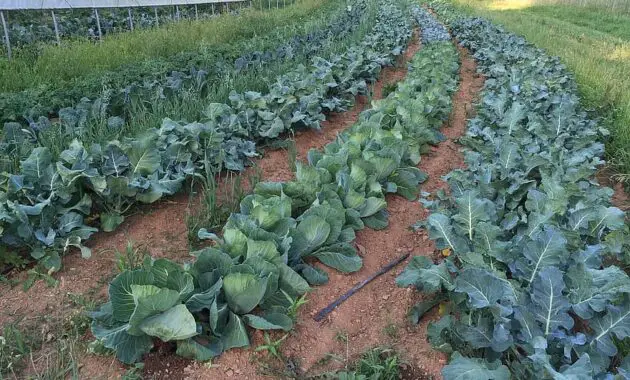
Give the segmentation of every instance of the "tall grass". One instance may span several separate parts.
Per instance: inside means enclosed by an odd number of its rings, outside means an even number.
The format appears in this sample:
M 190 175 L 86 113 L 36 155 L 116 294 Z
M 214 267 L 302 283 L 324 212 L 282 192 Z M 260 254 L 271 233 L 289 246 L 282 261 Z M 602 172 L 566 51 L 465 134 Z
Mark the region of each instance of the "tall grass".
M 624 40 L 630 41 L 630 14 L 611 11 L 607 11 L 601 8 L 585 7 L 578 7 L 562 5 L 546 5 L 544 6 L 534 6 L 526 9 L 527 11 L 549 18 L 553 18 L 568 22 L 578 26 L 601 32 L 606 33 Z
M 529 6 L 518 8 L 506 6 L 507 1 L 491 0 L 452 0 L 469 13 L 485 17 L 524 37 L 533 44 L 544 49 L 550 54 L 559 56 L 576 78 L 580 92 L 586 106 L 597 111 L 604 118 L 601 125 L 610 128 L 612 138 L 606 144 L 607 154 L 609 162 L 617 172 L 617 178 L 630 182 L 630 74 L 630 39 L 622 38 L 627 32 L 626 27 L 620 32 L 605 32 L 611 26 L 626 23 L 619 16 L 605 10 L 590 9 L 598 14 L 582 19 L 581 12 L 576 12 L 574 6 L 560 6 L 552 11 L 546 9 L 550 6 Z
M 594 7 L 605 9 L 609 11 L 618 12 L 622 12 L 630 14 L 630 0 L 534 0 L 534 4 L 541 5 L 558 4 L 583 7 L 589 8 Z
M 196 51 L 202 49 L 211 49 L 215 46 L 237 42 L 254 36 L 268 33 L 288 23 L 299 22 L 320 7 L 324 0 L 299 0 L 295 5 L 286 8 L 269 10 L 243 9 L 240 15 L 224 14 L 211 20 L 184 20 L 151 29 L 139 29 L 132 32 L 116 34 L 106 38 L 99 44 L 87 40 L 70 41 L 59 46 L 46 45 L 38 56 L 29 50 L 17 51 L 13 60 L 9 61 L 4 57 L 0 59 L 0 91 L 5 92 L 17 91 L 42 84 L 53 85 L 60 84 L 90 74 L 98 73 L 150 59 L 168 57 L 183 51 Z
M 610 12 L 630 14 L 630 0 L 465 0 L 466 3 L 472 3 L 476 6 L 481 6 L 496 10 L 524 9 L 534 6 L 544 6 L 555 5 L 570 6 L 576 8 L 594 8 L 605 11 Z

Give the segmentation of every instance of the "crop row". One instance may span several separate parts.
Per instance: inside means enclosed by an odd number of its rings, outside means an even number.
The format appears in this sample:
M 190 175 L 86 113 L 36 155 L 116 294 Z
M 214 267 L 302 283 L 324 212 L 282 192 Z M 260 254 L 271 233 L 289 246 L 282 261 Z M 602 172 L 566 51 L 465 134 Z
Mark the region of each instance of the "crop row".
M 0 151 L 4 157 L 12 158 L 2 166 L 8 171 L 13 171 L 18 159 L 23 159 L 35 146 L 47 146 L 56 157 L 75 137 L 87 144 L 94 142 L 100 143 L 142 132 L 160 121 L 154 114 L 168 114 L 175 118 L 199 119 L 204 105 L 212 101 L 227 101 L 229 91 L 234 89 L 234 78 L 238 77 L 242 87 L 253 90 L 252 83 L 263 83 L 268 71 L 276 75 L 281 72 L 272 68 L 308 60 L 314 56 L 326 54 L 337 47 L 343 39 L 354 35 L 361 22 L 366 22 L 372 18 L 363 1 L 355 1 L 349 11 L 339 6 L 333 6 L 334 12 L 322 12 L 321 20 L 328 20 L 326 16 L 333 16 L 324 24 L 318 19 L 306 26 L 301 25 L 263 38 L 255 38 L 239 47 L 243 49 L 236 54 L 227 51 L 191 52 L 172 58 L 172 62 L 151 62 L 100 77 L 72 83 L 70 88 L 52 89 L 45 87 L 14 94 L 4 94 L 0 107 L 5 118 L 19 120 L 5 124 Z M 174 104 L 174 110 L 163 110 L 164 105 Z M 144 121 L 145 115 L 151 115 L 150 120 Z M 14 140 L 18 138 L 18 144 L 11 144 Z
M 2 224 L 2 243 L 9 247 L 29 249 L 32 257 L 42 262 L 48 270 L 60 268 L 60 254 L 74 247 L 80 248 L 84 257 L 92 253 L 82 243 L 98 230 L 84 224 L 84 216 L 99 210 L 101 228 L 109 232 L 123 221 L 125 212 L 137 202 L 150 203 L 179 191 L 184 181 L 196 174 L 213 175 L 222 169 L 241 170 L 256 153 L 254 140 L 276 138 L 282 132 L 301 127 L 318 128 L 325 112 L 342 110 L 353 102 L 355 95 L 366 90 L 368 82 L 374 81 L 382 66 L 392 64 L 394 58 L 401 53 L 411 34 L 411 26 L 398 8 L 381 6 L 373 29 L 360 44 L 341 54 L 334 54 L 329 61 L 316 56 L 309 68 L 302 66 L 276 79 L 267 94 L 252 92 L 231 95 L 231 104 L 209 103 L 206 113 L 208 122 L 183 124 L 165 118 L 160 129 L 152 129 L 138 137 L 87 146 L 75 139 L 56 161 L 47 147 L 37 147 L 20 164 L 20 171 L 5 176 L 2 183 L 3 197 L 0 207 L 0 220 Z M 394 12 L 400 20 L 392 19 L 388 11 Z
M 451 254 L 437 265 L 425 257 L 415 257 L 397 280 L 400 286 L 413 285 L 427 294 L 411 315 L 417 320 L 428 310 L 440 302 L 445 315 L 438 321 L 429 325 L 427 337 L 435 348 L 451 355 L 450 363 L 441 371 L 445 379 L 517 379 L 614 378 L 614 371 L 625 377 L 630 369 L 630 359 L 620 357 L 615 342 L 630 336 L 630 278 L 621 268 L 607 263 L 628 248 L 628 236 L 624 234 L 624 212 L 610 205 L 612 190 L 598 185 L 592 178 L 602 164 L 603 146 L 598 140 L 607 135 L 581 108 L 574 81 L 557 58 L 550 57 L 524 40 L 482 19 L 464 17 L 443 3 L 435 2 L 431 5 L 448 23 L 460 44 L 471 51 L 486 79 L 476 117 L 469 121 L 467 135 L 460 140 L 468 149 L 465 155 L 466 168 L 455 170 L 446 176 L 450 187 L 450 195 L 441 193 L 434 199 L 422 199 L 432 212 L 420 225 L 428 230 L 438 249 L 446 250 Z
M 200 233 L 217 241 L 213 247 L 194 252 L 195 262 L 181 266 L 165 259 L 147 259 L 141 269 L 121 273 L 110 283 L 110 299 L 93 317 L 92 331 L 99 344 L 114 350 L 121 361 L 128 363 L 139 360 L 153 345 L 154 338 L 177 343 L 177 354 L 199 360 L 207 360 L 230 348 L 250 345 L 247 327 L 263 330 L 290 330 L 293 326 L 296 300 L 310 289 L 310 285 L 322 284 L 328 280 L 326 271 L 310 264 L 315 260 L 342 272 L 355 272 L 363 265 L 352 243 L 356 231 L 365 227 L 384 228 L 387 224 L 385 193 L 396 193 L 414 200 L 418 194 L 418 185 L 427 177 L 416 166 L 426 145 L 440 141 L 438 130 L 450 112 L 450 96 L 456 88 L 458 66 L 456 49 L 449 42 L 440 42 L 422 49 L 412 60 L 408 77 L 385 99 L 374 103 L 374 108 L 361 114 L 359 122 L 341 134 L 321 151 L 310 150 L 307 163 L 297 162 L 294 181 L 261 183 L 241 202 L 240 212 L 232 214 L 219 237 Z M 393 5 L 383 7 L 379 18 L 388 31 L 396 30 L 407 36 L 409 25 L 404 22 L 408 17 Z

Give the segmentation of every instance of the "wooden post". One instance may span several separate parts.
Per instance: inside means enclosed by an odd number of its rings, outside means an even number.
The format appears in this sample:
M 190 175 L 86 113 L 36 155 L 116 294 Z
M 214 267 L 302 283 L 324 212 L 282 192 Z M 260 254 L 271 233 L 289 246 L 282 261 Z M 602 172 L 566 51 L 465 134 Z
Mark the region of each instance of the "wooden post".
M 7 47 L 7 51 L 8 59 L 11 60 L 12 56 L 12 52 L 10 43 L 8 27 L 7 26 L 4 14 L 2 10 L 0 10 L 0 16 L 2 23 L 4 31 L 4 35 L 5 41 Z
M 128 8 L 128 14 L 130 30 L 133 31 L 134 29 L 133 20 L 131 10 L 131 8 Z
M 61 45 L 59 30 L 57 21 L 56 16 L 53 10 L 51 10 L 51 14 L 52 16 L 53 22 L 56 38 L 58 45 Z
M 157 7 L 154 7 L 154 12 L 156 27 L 159 27 L 159 19 L 158 14 Z
M 95 17 L 96 17 L 98 33 L 99 37 L 99 41 L 102 41 L 102 31 L 100 21 L 100 19 L 97 8 L 94 8 Z

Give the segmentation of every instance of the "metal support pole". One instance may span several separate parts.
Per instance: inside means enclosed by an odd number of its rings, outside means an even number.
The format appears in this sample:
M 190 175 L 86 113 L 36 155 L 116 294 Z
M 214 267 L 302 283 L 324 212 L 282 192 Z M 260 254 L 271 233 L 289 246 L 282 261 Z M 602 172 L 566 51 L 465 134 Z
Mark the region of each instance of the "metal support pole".
M 128 8 L 128 17 L 130 29 L 132 32 L 134 29 L 133 19 L 132 15 L 131 8 Z
M 271 9 L 271 0 L 268 0 L 268 9 Z
M 102 31 L 101 26 L 100 19 L 97 8 L 94 8 L 95 17 L 96 17 L 98 33 L 99 37 L 99 41 L 102 41 Z
M 56 16 L 53 10 L 51 10 L 51 13 L 53 21 L 54 29 L 56 37 L 57 43 L 59 45 L 61 45 L 59 30 L 57 21 Z
M 154 7 L 154 12 L 156 27 L 159 27 L 159 19 L 158 14 L 157 7 Z
M 197 4 L 195 4 L 195 17 L 197 21 L 199 19 L 198 8 Z
M 212 16 L 213 15 L 215 15 L 215 7 L 213 2 L 211 5 Z
M 278 10 L 279 6 L 279 0 L 276 0 L 276 7 Z
M 10 43 L 8 27 L 7 26 L 5 18 L 3 11 L 0 10 L 0 16 L 2 23 L 4 31 L 4 35 L 5 41 L 7 47 L 7 51 L 8 59 L 11 60 L 12 56 L 12 52 Z
M 177 21 L 180 21 L 180 11 L 178 5 L 176 5 L 176 15 Z

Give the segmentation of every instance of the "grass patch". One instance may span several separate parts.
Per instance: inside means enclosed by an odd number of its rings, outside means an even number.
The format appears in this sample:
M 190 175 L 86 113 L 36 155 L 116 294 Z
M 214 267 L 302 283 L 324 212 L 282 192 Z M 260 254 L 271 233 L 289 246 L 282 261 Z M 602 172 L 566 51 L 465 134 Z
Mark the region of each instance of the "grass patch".
M 399 337 L 399 329 L 398 327 L 395 323 L 391 322 L 385 326 L 383 330 L 384 334 L 391 338 L 392 339 L 397 340 Z
M 149 256 L 148 248 L 145 246 L 136 247 L 133 241 L 129 240 L 126 245 L 124 250 L 122 252 L 115 248 L 116 267 L 120 273 L 137 269 L 141 267 L 143 263 L 145 258 Z
M 206 175 L 196 175 L 191 183 L 191 196 L 189 202 L 189 211 L 186 217 L 189 243 L 194 246 L 199 242 L 198 232 L 202 227 L 208 232 L 219 232 L 231 214 L 239 210 L 240 203 L 248 193 L 248 189 L 253 189 L 262 179 L 262 171 L 255 166 L 250 173 L 239 173 L 228 171 L 219 183 L 216 179 L 220 170 L 206 167 Z M 195 187 L 201 187 L 200 200 L 196 197 Z
M 346 370 L 342 371 L 329 372 L 309 378 L 322 380 L 327 379 L 368 379 L 391 380 L 397 380 L 401 378 L 401 366 L 403 362 L 396 352 L 390 349 L 384 348 L 375 348 L 366 352 L 352 367 L 351 371 Z
M 111 276 L 104 276 L 95 280 L 95 285 L 83 294 L 68 293 L 59 300 L 59 308 L 43 315 L 19 317 L 8 323 L 0 330 L 0 379 L 32 379 L 53 380 L 80 379 L 78 357 L 87 351 L 87 344 L 83 338 L 89 329 L 92 321 L 86 313 L 95 309 L 103 285 L 111 280 Z
M 612 138 L 607 143 L 607 158 L 612 167 L 618 172 L 617 179 L 630 183 L 630 104 L 630 46 L 630 41 L 619 36 L 626 36 L 630 31 L 628 27 L 622 33 L 614 32 L 614 26 L 626 19 L 622 16 L 614 17 L 604 10 L 591 10 L 592 15 L 580 22 L 575 21 L 585 15 L 584 9 L 567 6 L 557 6 L 548 9 L 539 7 L 525 7 L 518 9 L 507 9 L 498 7 L 501 1 L 452 0 L 453 2 L 469 13 L 484 17 L 504 26 L 507 30 L 523 36 L 530 42 L 551 54 L 559 57 L 575 75 L 581 95 L 586 106 L 597 111 L 603 119 L 601 124 L 611 130 Z
M 16 377 L 16 375 L 22 368 L 24 364 L 24 360 L 31 351 L 31 342 L 32 338 L 28 336 L 14 324 L 8 324 L 2 330 L 2 335 L 0 335 L 0 378 L 9 375 Z
M 288 20 L 299 22 L 322 5 L 323 0 L 301 0 L 294 5 L 283 9 L 268 11 L 246 9 L 239 15 L 225 14 L 210 20 L 183 20 L 179 22 L 166 24 L 158 28 L 146 29 L 138 29 L 132 32 L 115 34 L 106 38 L 99 44 L 87 40 L 71 41 L 58 46 L 46 45 L 39 54 L 33 54 L 31 50 L 16 50 L 14 59 L 10 61 L 4 57 L 0 59 L 0 91 L 17 91 L 43 84 L 56 85 L 90 74 L 100 73 L 126 65 L 150 59 L 169 57 L 179 52 L 213 48 L 220 45 L 229 45 L 254 36 L 268 33 L 279 27 L 286 25 Z
M 527 9 L 527 11 L 541 16 L 554 18 L 571 23 L 579 27 L 583 27 L 611 35 L 625 40 L 630 42 L 630 15 L 622 13 L 612 12 L 600 8 L 592 7 L 577 7 L 562 5 L 550 5 L 548 6 L 535 6 Z
M 558 4 L 567 5 L 575 7 L 597 8 L 601 10 L 605 10 L 615 12 L 630 14 L 630 0 L 535 0 L 535 4 Z

